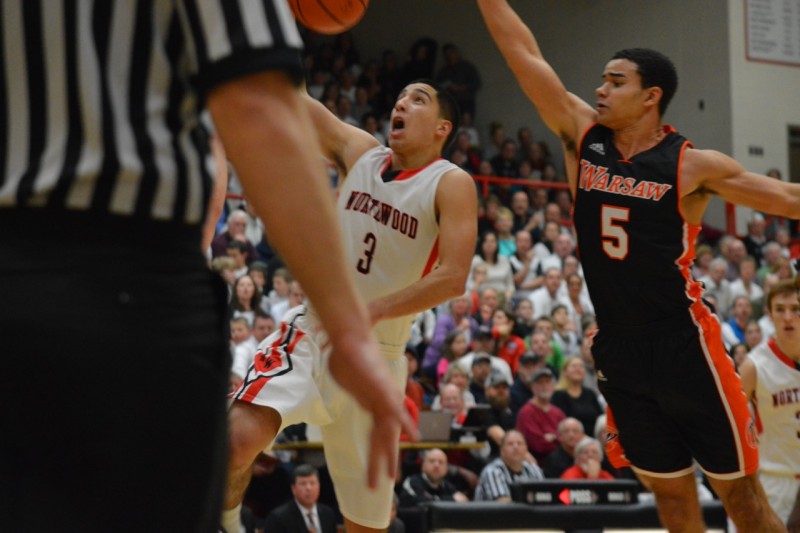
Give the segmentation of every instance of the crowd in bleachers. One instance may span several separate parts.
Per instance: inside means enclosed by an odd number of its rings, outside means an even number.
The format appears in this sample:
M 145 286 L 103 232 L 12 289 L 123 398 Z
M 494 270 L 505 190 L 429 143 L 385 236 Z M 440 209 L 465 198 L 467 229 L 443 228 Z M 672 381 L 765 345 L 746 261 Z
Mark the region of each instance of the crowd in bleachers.
M 507 500 L 509 481 L 543 478 L 609 478 L 631 475 L 615 469 L 603 458 L 604 401 L 598 390 L 591 352 L 591 333 L 595 327 L 594 310 L 585 284 L 571 220 L 571 197 L 547 144 L 534 139 L 529 128 L 518 128 L 513 139 L 499 122 L 492 122 L 485 137 L 473 126 L 480 75 L 453 44 L 442 47 L 443 66 L 437 70 L 438 44 L 427 37 L 415 42 L 403 62 L 394 50 L 383 51 L 380 58 L 364 57 L 347 32 L 327 41 L 310 34 L 305 61 L 309 92 L 343 120 L 364 129 L 386 143 L 389 114 L 397 93 L 408 81 L 429 77 L 451 88 L 463 111 L 462 125 L 444 157 L 476 176 L 476 194 L 480 195 L 479 237 L 464 294 L 420 315 L 414 322 L 406 354 L 409 364 L 406 404 L 415 417 L 427 410 L 451 411 L 454 428 L 464 425 L 472 406 L 488 405 L 488 415 L 480 421 L 487 443 L 484 449 L 470 452 L 431 451 L 423 456 L 405 453 L 398 490 L 401 506 L 432 500 Z M 712 304 L 723 325 L 724 341 L 736 363 L 775 329 L 763 311 L 764 296 L 772 283 L 795 276 L 792 259 L 799 257 L 796 228 L 789 221 L 752 214 L 746 236 L 728 235 L 707 226 L 700 234 L 692 274 L 705 284 L 704 298 Z M 230 286 L 231 340 L 234 357 L 230 386 L 241 380 L 258 343 L 273 331 L 286 311 L 304 300 L 302 290 L 271 248 L 259 220 L 250 212 L 246 201 L 233 196 L 211 249 L 213 267 Z M 514 178 L 514 182 L 482 182 L 481 177 Z M 258 505 L 258 514 L 269 511 Z

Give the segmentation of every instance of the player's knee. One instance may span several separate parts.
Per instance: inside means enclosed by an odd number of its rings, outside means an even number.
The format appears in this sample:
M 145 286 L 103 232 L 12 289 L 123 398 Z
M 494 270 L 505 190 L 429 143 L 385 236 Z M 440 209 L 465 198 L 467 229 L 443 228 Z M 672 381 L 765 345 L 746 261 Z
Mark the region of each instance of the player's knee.
M 237 471 L 249 468 L 256 456 L 273 441 L 280 426 L 280 416 L 272 409 L 249 406 L 242 407 L 234 404 L 229 413 L 229 470 Z
M 765 494 L 755 473 L 745 477 L 732 480 L 721 480 L 710 478 L 711 483 L 717 493 L 724 504 L 727 512 L 740 531 L 782 531 L 783 528 L 779 520 L 770 507 Z

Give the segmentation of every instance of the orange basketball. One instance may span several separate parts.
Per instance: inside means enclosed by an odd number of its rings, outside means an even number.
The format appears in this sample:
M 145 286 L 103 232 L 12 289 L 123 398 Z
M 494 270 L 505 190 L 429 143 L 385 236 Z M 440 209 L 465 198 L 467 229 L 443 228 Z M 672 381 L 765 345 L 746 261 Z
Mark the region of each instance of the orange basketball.
M 297 20 L 306 27 L 315 32 L 323 34 L 335 34 L 343 32 L 349 29 L 359 22 L 363 16 L 370 0 L 288 0 Z

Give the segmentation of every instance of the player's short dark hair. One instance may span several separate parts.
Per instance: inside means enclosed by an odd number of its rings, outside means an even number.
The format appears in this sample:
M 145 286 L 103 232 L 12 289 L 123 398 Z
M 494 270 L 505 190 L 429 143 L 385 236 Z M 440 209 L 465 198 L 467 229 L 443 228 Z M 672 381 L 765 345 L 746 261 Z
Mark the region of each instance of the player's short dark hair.
M 792 279 L 782 280 L 771 287 L 766 297 L 766 309 L 771 312 L 772 301 L 779 295 L 788 295 L 795 294 L 800 288 L 800 275 L 798 275 L 797 280 Z
M 316 468 L 308 464 L 301 464 L 294 468 L 291 479 L 293 486 L 296 482 L 297 478 L 304 477 L 314 476 L 318 478 L 318 472 Z
M 625 59 L 637 64 L 637 73 L 641 76 L 642 88 L 659 87 L 663 92 L 659 105 L 659 113 L 663 116 L 677 89 L 678 83 L 678 77 L 676 69 L 672 61 L 665 55 L 654 50 L 643 48 L 629 48 L 616 52 L 611 59 Z
M 451 132 L 446 139 L 442 149 L 449 147 L 453 141 L 460 124 L 460 112 L 458 104 L 452 95 L 442 86 L 438 83 L 432 80 L 423 78 L 412 81 L 411 84 L 418 83 L 428 85 L 432 87 L 436 93 L 437 99 L 440 109 L 440 117 L 451 122 L 452 126 Z

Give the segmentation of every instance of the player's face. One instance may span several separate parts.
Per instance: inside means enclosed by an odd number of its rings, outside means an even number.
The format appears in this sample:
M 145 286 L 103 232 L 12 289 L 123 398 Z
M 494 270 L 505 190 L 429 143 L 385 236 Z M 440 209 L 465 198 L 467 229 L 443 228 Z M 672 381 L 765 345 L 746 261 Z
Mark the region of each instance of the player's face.
M 396 151 L 403 151 L 420 148 L 442 143 L 449 132 L 448 126 L 449 122 L 439 117 L 440 109 L 435 90 L 426 84 L 416 83 L 404 88 L 399 95 L 392 111 L 390 119 L 391 128 L 389 138 L 389 146 Z
M 643 89 L 641 85 L 641 78 L 637 71 L 636 64 L 626 59 L 614 59 L 607 63 L 602 76 L 602 84 L 596 88 L 596 108 L 598 115 L 597 121 L 601 124 L 613 129 L 623 128 L 635 122 L 642 115 L 646 108 L 645 104 L 654 89 Z
M 796 346 L 800 339 L 800 302 L 797 294 L 781 294 L 776 296 L 772 299 L 769 312 L 776 329 L 775 335 L 778 341 L 781 345 Z

